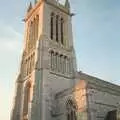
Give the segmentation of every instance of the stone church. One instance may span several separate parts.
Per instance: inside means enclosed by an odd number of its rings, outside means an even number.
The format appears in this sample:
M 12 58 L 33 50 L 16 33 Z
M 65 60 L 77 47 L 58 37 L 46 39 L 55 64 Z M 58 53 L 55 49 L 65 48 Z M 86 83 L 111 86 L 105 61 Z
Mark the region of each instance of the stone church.
M 71 20 L 73 15 L 70 11 L 70 4 L 68 0 L 66 0 L 64 5 L 59 3 L 57 0 L 35 0 L 35 5 L 30 4 L 28 8 L 26 16 L 24 20 L 25 22 L 25 36 L 24 47 L 19 74 L 16 83 L 16 89 L 11 116 L 11 120 L 120 120 L 119 116 L 120 96 L 120 86 L 115 85 L 110 83 L 94 77 L 81 72 L 77 72 L 76 61 L 75 53 L 73 45 L 72 26 Z

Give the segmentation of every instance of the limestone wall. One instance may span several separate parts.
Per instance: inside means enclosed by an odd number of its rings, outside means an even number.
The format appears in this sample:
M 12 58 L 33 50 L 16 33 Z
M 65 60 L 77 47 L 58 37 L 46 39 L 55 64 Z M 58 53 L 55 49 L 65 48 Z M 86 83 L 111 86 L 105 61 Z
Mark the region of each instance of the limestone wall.
M 87 91 L 88 97 L 88 108 L 89 120 L 104 120 L 108 112 L 113 110 L 117 109 L 118 105 L 119 107 L 120 101 L 120 95 L 118 91 L 114 89 L 113 91 L 110 87 L 109 89 L 109 86 L 106 86 L 106 88 L 101 85 L 100 86 L 92 84 L 93 85 L 89 84 L 88 85 Z

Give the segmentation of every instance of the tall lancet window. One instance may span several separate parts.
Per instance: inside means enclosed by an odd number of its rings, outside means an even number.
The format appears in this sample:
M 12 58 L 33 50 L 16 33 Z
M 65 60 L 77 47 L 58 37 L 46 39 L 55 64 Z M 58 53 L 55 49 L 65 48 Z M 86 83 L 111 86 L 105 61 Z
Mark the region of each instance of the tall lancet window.
M 52 31 L 54 31 L 53 27 L 54 19 L 54 13 L 52 13 L 51 16 L 50 29 L 50 36 L 51 40 L 53 40 L 54 32 Z
M 35 24 L 35 42 L 38 38 L 39 26 L 39 16 L 37 14 L 35 21 L 36 21 Z
M 32 35 L 32 30 L 33 22 L 30 23 L 29 31 L 29 35 L 28 46 L 28 50 L 32 49 L 31 48 Z
M 32 28 L 31 33 L 31 40 L 30 45 L 31 43 L 31 50 L 33 48 L 34 36 L 34 21 L 32 21 L 31 28 Z
M 77 106 L 76 108 L 76 104 L 73 104 L 75 103 L 71 100 L 68 100 L 66 104 L 67 114 L 67 120 L 77 120 L 76 112 Z
M 24 92 L 24 101 L 23 114 L 23 120 L 28 120 L 28 113 L 30 100 L 30 90 L 31 86 L 30 82 L 28 82 L 25 87 Z
M 50 60 L 51 58 L 51 69 L 53 72 L 54 68 L 54 52 L 52 50 L 50 53 L 50 58 L 51 56 Z
M 56 39 L 57 43 L 59 40 L 59 36 L 58 32 L 59 26 L 58 28 L 59 24 L 58 26 L 59 22 L 59 16 L 57 14 L 56 19 Z
M 34 17 L 33 24 L 33 44 L 32 42 L 34 48 L 35 46 L 35 19 Z
M 63 24 L 63 18 L 61 18 L 61 43 L 64 44 L 64 40 L 63 31 L 63 26 L 64 22 Z

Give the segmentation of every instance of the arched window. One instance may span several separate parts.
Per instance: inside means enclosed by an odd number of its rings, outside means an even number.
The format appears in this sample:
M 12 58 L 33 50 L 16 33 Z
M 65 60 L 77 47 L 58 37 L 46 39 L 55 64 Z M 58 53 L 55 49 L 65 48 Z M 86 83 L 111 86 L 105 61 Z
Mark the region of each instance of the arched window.
M 55 66 L 56 70 L 57 72 L 58 70 L 58 52 L 57 54 L 56 52 L 55 57 L 56 63 L 55 61 L 56 65 L 55 64 L 56 68 Z
M 29 70 L 30 68 L 30 74 L 32 71 L 32 56 L 30 56 L 29 60 L 30 58 L 29 63 L 30 61 L 29 65 L 30 64 Z
M 39 22 L 39 17 L 37 14 L 36 18 L 35 18 L 31 21 L 30 21 L 29 25 L 30 23 L 28 33 L 29 34 L 28 37 L 27 48 L 28 46 L 28 52 L 35 47 L 36 43 L 37 38 L 38 40 L 38 36 Z
M 58 72 L 62 71 L 60 70 L 61 66 L 60 58 L 61 60 L 60 55 L 58 55 Z
M 31 48 L 30 46 L 31 50 L 33 48 L 34 36 L 34 21 L 32 21 L 31 28 L 31 41 L 30 42 L 31 46 L 30 44 Z
M 26 75 L 30 74 L 29 73 L 29 68 L 28 65 L 29 67 L 29 62 L 27 58 L 26 63 Z
M 65 55 L 64 60 L 64 73 L 66 73 L 67 62 L 66 61 L 67 57 Z
M 59 26 L 58 28 L 59 24 L 58 26 L 59 22 L 59 16 L 57 14 L 56 19 L 56 40 L 58 43 L 59 39 L 59 33 L 58 35 L 59 30 L 58 32 Z
M 61 43 L 64 44 L 64 40 L 63 33 L 63 18 L 61 18 Z
M 35 53 L 33 53 L 32 58 L 32 71 L 33 71 L 35 64 Z
M 27 64 L 27 60 L 25 60 L 25 76 L 27 76 L 27 69 L 28 71 Z
M 32 42 L 34 48 L 35 46 L 35 19 L 34 17 L 33 24 L 33 44 Z
M 59 65 L 60 69 L 61 74 L 62 73 L 63 67 L 63 55 L 60 55 L 60 67 Z
M 31 70 L 30 72 L 31 68 L 30 70 L 31 65 L 30 61 L 31 63 L 30 58 L 29 56 L 28 61 L 28 74 L 30 74 Z
M 50 37 L 52 41 L 53 39 L 53 33 L 54 35 L 53 31 L 53 27 L 54 17 L 54 13 L 52 13 L 51 16 L 50 29 Z
M 65 68 L 64 63 L 64 54 L 61 59 L 62 64 L 61 65 L 61 73 L 64 74 L 64 66 Z
M 77 120 L 76 112 L 77 108 L 75 103 L 71 100 L 68 100 L 66 104 L 67 114 L 67 120 Z
M 50 53 L 51 66 L 51 68 L 52 72 L 54 69 L 54 52 L 52 50 Z
M 31 47 L 32 43 L 31 45 L 32 39 L 32 34 L 33 30 L 32 32 L 33 22 L 31 21 L 29 29 L 29 34 L 28 47 L 28 52 L 31 48 Z
M 28 120 L 28 112 L 30 100 L 30 90 L 31 86 L 30 82 L 28 82 L 25 87 L 24 92 L 24 101 L 23 114 L 23 120 Z
M 35 42 L 38 38 L 39 26 L 39 16 L 37 14 L 36 18 L 35 22 L 36 20 L 35 25 Z
M 69 63 L 70 69 L 69 67 L 70 71 L 70 74 L 74 73 L 73 72 L 73 63 L 71 58 L 69 61 Z

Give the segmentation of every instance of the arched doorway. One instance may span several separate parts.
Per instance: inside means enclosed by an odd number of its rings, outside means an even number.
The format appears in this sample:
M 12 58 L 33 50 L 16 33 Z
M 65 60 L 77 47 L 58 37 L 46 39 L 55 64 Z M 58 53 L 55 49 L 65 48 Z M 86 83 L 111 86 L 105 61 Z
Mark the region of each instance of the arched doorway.
M 75 103 L 70 99 L 66 102 L 67 116 L 67 120 L 77 120 L 76 112 L 77 108 Z

